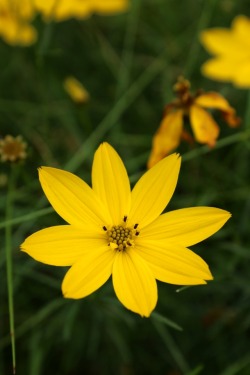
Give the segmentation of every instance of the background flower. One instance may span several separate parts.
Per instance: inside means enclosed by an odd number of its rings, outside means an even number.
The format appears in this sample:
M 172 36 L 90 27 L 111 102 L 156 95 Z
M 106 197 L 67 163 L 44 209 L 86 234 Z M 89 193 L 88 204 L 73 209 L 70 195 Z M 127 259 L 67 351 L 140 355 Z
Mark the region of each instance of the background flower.
M 37 35 L 35 28 L 29 23 L 34 19 L 35 11 L 31 0 L 25 0 L 21 2 L 17 0 L 0 0 L 0 35 L 8 44 L 15 45 L 27 46 L 32 44 L 36 41 Z
M 86 103 L 89 99 L 89 94 L 82 84 L 76 79 L 74 77 L 70 76 L 64 80 L 64 85 L 65 91 L 69 94 L 73 101 L 80 104 Z
M 250 26 L 250 19 L 243 15 L 239 15 L 233 20 L 231 29 L 221 28 L 214 28 L 203 31 L 200 36 L 201 42 L 208 51 L 216 56 L 202 65 L 202 73 L 206 76 L 215 80 L 232 82 L 235 86 L 245 88 L 250 87 L 250 44 L 249 40 Z
M 153 138 L 151 153 L 148 162 L 148 167 L 150 168 L 169 153 L 178 147 L 182 139 L 184 139 L 190 142 L 191 136 L 184 127 L 184 121 L 186 116 L 189 120 L 193 131 L 195 140 L 200 143 L 208 145 L 210 147 L 214 147 L 220 131 L 219 126 L 206 109 L 216 109 L 220 111 L 230 127 L 236 127 L 240 124 L 240 119 L 236 117 L 235 111 L 224 97 L 218 93 L 214 92 L 204 92 L 200 89 L 194 95 L 189 91 L 190 83 L 182 77 L 180 77 L 174 87 L 177 98 L 167 105 L 166 104 L 164 115 L 160 125 Z
M 18 162 L 18 161 L 26 159 L 27 155 L 26 149 L 27 145 L 23 140 L 21 136 L 14 137 L 10 135 L 6 135 L 3 139 L 0 139 L 0 160 L 3 162 Z

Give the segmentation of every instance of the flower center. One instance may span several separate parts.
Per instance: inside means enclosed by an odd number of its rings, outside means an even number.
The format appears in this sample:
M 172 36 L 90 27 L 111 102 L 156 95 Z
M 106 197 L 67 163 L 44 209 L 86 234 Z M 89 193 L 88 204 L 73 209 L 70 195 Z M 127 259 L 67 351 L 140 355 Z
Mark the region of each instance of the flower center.
M 116 248 L 120 251 L 125 251 L 128 246 L 132 246 L 133 244 L 133 234 L 131 228 L 126 228 L 121 225 L 119 226 L 113 226 L 109 231 L 108 229 L 107 233 L 109 244 L 115 244 L 115 249 Z M 110 245 L 113 247 L 114 245 Z
M 21 136 L 14 137 L 10 135 L 6 135 L 3 139 L 0 140 L 0 157 L 1 161 L 5 162 L 6 161 L 15 162 L 22 159 L 25 159 L 27 155 L 26 151 L 26 147 L 27 147 L 26 143 L 23 141 Z
M 108 245 L 112 247 L 114 249 L 120 251 L 124 251 L 129 247 L 134 246 L 134 241 L 135 237 L 139 235 L 139 231 L 137 230 L 138 224 L 135 224 L 133 228 L 129 227 L 126 227 L 126 222 L 127 218 L 125 216 L 123 222 L 121 225 L 112 226 L 109 230 L 105 225 L 102 230 L 106 231 L 106 232 L 108 243 Z

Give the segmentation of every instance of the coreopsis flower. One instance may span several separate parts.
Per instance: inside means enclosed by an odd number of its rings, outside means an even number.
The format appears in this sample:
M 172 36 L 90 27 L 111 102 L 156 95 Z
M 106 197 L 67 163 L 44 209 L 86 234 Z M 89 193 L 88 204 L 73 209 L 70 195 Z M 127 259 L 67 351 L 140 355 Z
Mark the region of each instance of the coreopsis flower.
M 196 141 L 202 144 L 206 144 L 210 147 L 214 146 L 219 135 L 220 130 L 218 125 L 210 114 L 206 109 L 216 109 L 220 111 L 224 119 L 230 127 L 235 127 L 239 125 L 240 119 L 236 117 L 235 111 L 224 97 L 218 93 L 214 92 L 204 92 L 200 90 L 193 94 L 190 91 L 190 82 L 182 77 L 179 77 L 177 82 L 174 86 L 174 91 L 178 97 L 166 106 L 163 118 L 158 129 L 153 137 L 151 153 L 148 162 L 149 169 L 160 160 L 178 147 L 182 139 L 192 140 L 191 136 L 184 127 L 184 119 L 188 117 Z
M 27 146 L 26 142 L 23 141 L 23 139 L 20 135 L 16 137 L 14 137 L 10 135 L 6 135 L 3 139 L 0 139 L 0 158 L 2 162 L 15 162 L 26 159 L 27 155 L 27 154 L 26 150 Z
M 32 4 L 32 0 L 25 0 L 21 1 L 15 0 L 0 0 L 0 35 L 4 40 L 7 44 L 14 45 L 26 46 L 30 45 L 36 41 L 37 35 L 35 28 L 30 24 L 35 14 L 35 11 Z
M 128 8 L 129 0 L 70 0 L 72 1 L 66 0 L 34 0 L 34 3 L 37 10 L 43 14 L 45 21 L 55 20 L 56 21 L 63 21 L 70 18 L 84 19 L 90 16 L 94 13 L 107 14 L 113 14 L 126 11 Z
M 89 99 L 89 94 L 87 90 L 84 87 L 78 80 L 71 76 L 70 76 L 66 78 L 64 82 L 64 88 L 67 93 L 68 93 L 72 100 L 79 104 L 83 104 L 87 102 Z
M 124 164 L 114 149 L 108 143 L 102 143 L 95 153 L 92 170 L 92 188 L 78 177 L 70 173 L 56 168 L 42 167 L 39 170 L 40 181 L 45 194 L 56 211 L 68 224 L 51 227 L 38 231 L 27 238 L 20 248 L 38 261 L 55 266 L 70 266 L 62 284 L 63 297 L 77 299 L 87 296 L 97 290 L 112 276 L 115 293 L 122 304 L 127 308 L 143 316 L 148 317 L 157 304 L 157 288 L 156 279 L 168 283 L 180 285 L 191 285 L 204 284 L 213 278 L 207 264 L 202 259 L 186 247 L 196 244 L 219 230 L 230 217 L 229 213 L 218 208 L 202 207 L 187 208 L 161 214 L 171 198 L 176 186 L 181 162 L 179 155 L 174 154 L 164 159 L 142 176 L 131 192 L 129 180 Z
M 250 31 L 250 18 L 243 15 L 239 15 L 233 20 L 231 29 L 223 28 L 214 28 L 203 31 L 200 36 L 201 42 L 205 48 L 215 56 L 215 57 L 209 60 L 204 64 L 202 66 L 201 70 L 204 75 L 212 79 L 220 81 L 227 81 L 231 82 L 236 86 L 244 88 L 250 87 L 250 53 L 249 55 L 250 47 L 249 37 Z

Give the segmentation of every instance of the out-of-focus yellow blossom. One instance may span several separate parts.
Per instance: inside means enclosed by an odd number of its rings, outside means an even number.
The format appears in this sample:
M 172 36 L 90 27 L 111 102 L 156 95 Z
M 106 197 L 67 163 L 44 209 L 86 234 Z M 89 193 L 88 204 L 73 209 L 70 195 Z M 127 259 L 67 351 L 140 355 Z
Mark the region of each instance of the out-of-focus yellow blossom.
M 86 103 L 89 99 L 89 94 L 87 90 L 84 87 L 78 80 L 71 76 L 70 76 L 66 78 L 64 82 L 64 88 L 65 90 L 69 95 L 72 99 L 74 101 L 77 103 L 81 104 Z
M 14 45 L 28 46 L 36 41 L 37 35 L 35 28 L 30 24 L 34 16 L 35 12 L 31 0 L 24 0 L 20 1 L 16 0 L 0 0 L 0 35 L 4 40 L 7 44 Z
M 219 127 L 207 110 L 207 108 L 219 109 L 224 119 L 230 127 L 235 127 L 239 125 L 240 119 L 236 117 L 235 110 L 231 107 L 226 99 L 221 95 L 215 92 L 203 92 L 200 90 L 193 95 L 190 92 L 190 83 L 182 77 L 180 77 L 174 87 L 177 98 L 167 105 L 166 105 L 163 119 L 153 139 L 152 146 L 152 150 L 148 162 L 149 169 L 172 151 L 177 148 L 180 143 L 182 138 L 187 139 L 192 138 L 183 127 L 184 117 L 188 117 L 195 137 L 196 141 L 202 144 L 206 144 L 211 147 L 214 146 L 219 135 Z
M 113 14 L 118 12 L 122 12 L 127 10 L 129 4 L 129 0 L 69 0 L 34 0 L 34 3 L 38 11 L 41 12 L 44 17 L 45 21 L 55 20 L 58 21 L 63 21 L 67 19 L 72 18 L 83 19 L 89 17 L 92 13 L 109 14 Z
M 201 70 L 204 75 L 215 80 L 222 81 L 230 81 L 236 86 L 244 88 L 250 87 L 250 37 L 249 39 L 250 31 L 250 18 L 240 15 L 233 20 L 231 29 L 221 28 L 214 28 L 203 31 L 200 36 L 201 42 L 208 51 L 216 56 L 203 64 Z

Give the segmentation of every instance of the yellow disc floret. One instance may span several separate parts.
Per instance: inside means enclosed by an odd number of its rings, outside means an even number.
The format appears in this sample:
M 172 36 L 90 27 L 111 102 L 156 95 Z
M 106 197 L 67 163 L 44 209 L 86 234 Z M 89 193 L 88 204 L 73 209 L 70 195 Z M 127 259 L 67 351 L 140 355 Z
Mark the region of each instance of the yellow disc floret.
M 134 229 L 136 229 L 138 225 L 137 224 L 133 227 L 135 228 L 126 227 L 124 223 L 120 225 L 112 226 L 111 229 L 107 229 L 104 225 L 103 229 L 107 232 L 108 245 L 110 246 L 114 249 L 120 251 L 125 251 L 127 247 L 134 246 L 134 237 L 139 235 L 139 232 Z
M 133 236 L 132 229 L 130 228 L 125 228 L 125 227 L 121 225 L 119 226 L 114 226 L 109 230 L 107 232 L 108 240 L 110 245 L 115 248 L 119 251 L 125 251 L 128 246 L 132 246 L 133 244 Z

